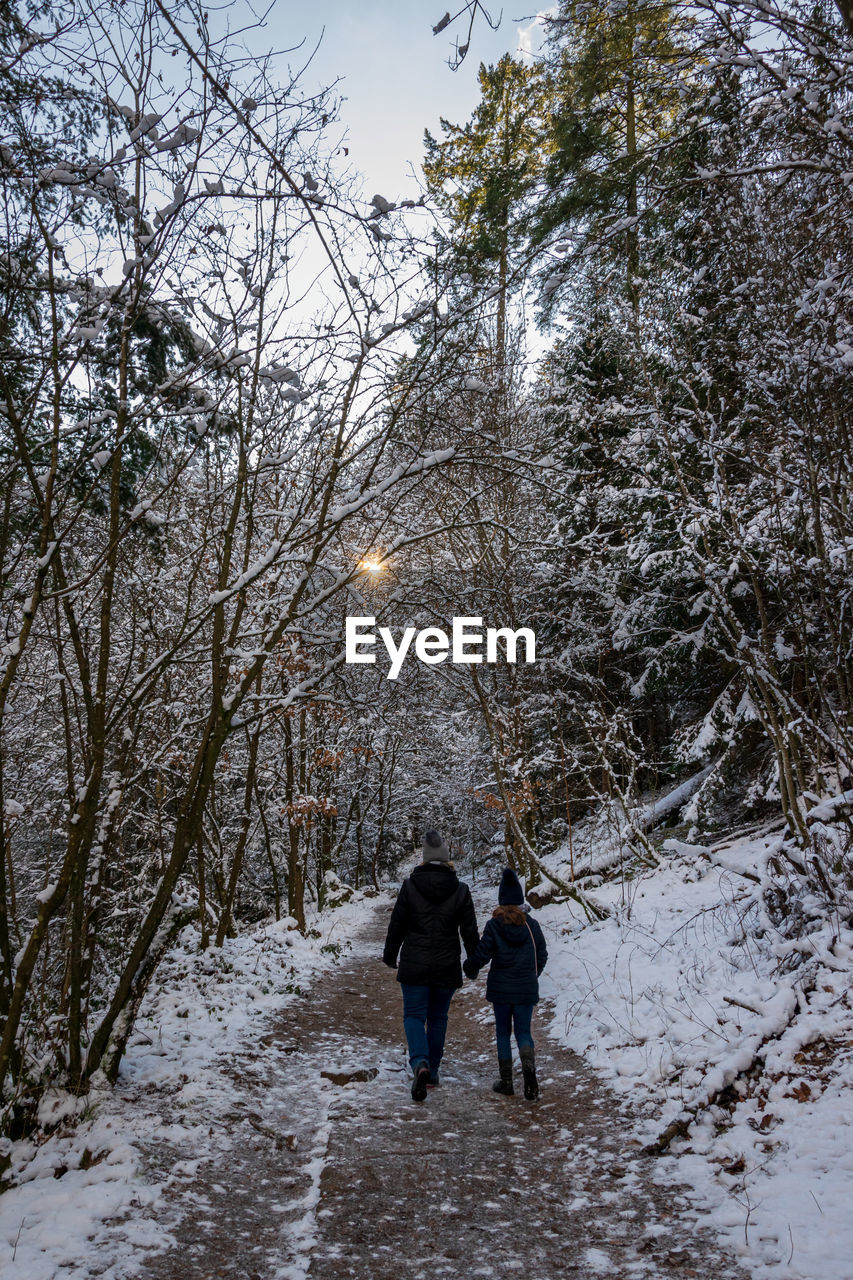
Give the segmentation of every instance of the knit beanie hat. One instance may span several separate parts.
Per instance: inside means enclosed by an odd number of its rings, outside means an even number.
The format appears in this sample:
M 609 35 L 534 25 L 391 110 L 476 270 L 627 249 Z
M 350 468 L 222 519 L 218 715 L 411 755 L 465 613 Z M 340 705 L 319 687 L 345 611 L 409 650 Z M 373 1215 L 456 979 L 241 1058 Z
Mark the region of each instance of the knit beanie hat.
M 524 901 L 524 893 L 520 882 L 516 874 L 511 868 L 507 867 L 503 872 L 498 894 L 498 901 L 501 906 L 511 905 L 522 906 Z
M 438 831 L 429 829 L 424 835 L 422 840 L 423 862 L 437 861 L 446 862 L 452 860 L 450 851 L 443 841 Z

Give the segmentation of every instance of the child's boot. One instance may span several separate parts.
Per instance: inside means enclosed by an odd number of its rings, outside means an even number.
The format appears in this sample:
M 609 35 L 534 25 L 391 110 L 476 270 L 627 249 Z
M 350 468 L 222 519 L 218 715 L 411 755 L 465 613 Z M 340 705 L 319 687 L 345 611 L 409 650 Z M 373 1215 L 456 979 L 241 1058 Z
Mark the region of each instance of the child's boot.
M 500 1074 L 499 1079 L 494 1082 L 493 1086 L 493 1090 L 497 1093 L 510 1096 L 514 1094 L 512 1064 L 512 1058 L 508 1059 L 499 1059 L 499 1070 Z
M 536 1074 L 534 1048 L 531 1046 L 520 1049 L 520 1053 L 524 1084 L 524 1097 L 528 1100 L 535 1100 L 539 1095 L 539 1086 Z

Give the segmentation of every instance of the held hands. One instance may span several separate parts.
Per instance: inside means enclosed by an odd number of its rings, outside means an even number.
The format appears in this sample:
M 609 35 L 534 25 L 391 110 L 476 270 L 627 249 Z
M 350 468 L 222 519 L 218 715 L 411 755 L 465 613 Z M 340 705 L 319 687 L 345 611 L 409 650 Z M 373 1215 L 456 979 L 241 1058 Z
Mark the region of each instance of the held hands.
M 471 979 L 476 979 L 479 969 L 475 966 L 470 958 L 466 958 L 463 963 L 462 967 L 466 976 Z

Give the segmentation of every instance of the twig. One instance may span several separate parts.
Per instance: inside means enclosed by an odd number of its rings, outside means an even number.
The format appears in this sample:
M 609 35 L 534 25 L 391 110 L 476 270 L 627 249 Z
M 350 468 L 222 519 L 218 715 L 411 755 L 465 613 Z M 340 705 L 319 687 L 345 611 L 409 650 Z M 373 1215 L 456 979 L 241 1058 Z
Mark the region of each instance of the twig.
M 27 1217 L 24 1216 L 21 1221 L 15 1238 L 13 1250 L 12 1261 L 14 1262 L 16 1258 L 16 1253 L 21 1233 Z
M 724 1002 L 730 1005 L 736 1006 L 759 1016 L 761 1016 L 761 1012 L 752 1006 L 735 998 L 724 995 L 723 998 Z
M 744 1225 L 744 1233 L 745 1243 L 748 1247 L 749 1242 L 748 1237 L 749 1222 L 753 1209 L 753 1207 L 750 1202 L 748 1192 L 744 1188 L 744 1199 L 746 1206 L 746 1217 Z

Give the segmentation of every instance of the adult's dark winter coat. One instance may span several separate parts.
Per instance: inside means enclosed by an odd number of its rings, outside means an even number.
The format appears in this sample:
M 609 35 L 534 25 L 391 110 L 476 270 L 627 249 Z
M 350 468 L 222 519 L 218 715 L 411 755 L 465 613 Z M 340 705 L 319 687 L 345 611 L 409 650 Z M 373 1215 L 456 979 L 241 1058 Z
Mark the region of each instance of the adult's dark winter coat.
M 498 908 L 485 927 L 482 937 L 473 955 L 466 959 L 464 969 L 468 977 L 475 978 L 480 969 L 490 963 L 485 997 L 492 1003 L 516 1005 L 535 1004 L 539 998 L 538 978 L 545 966 L 548 953 L 543 933 L 537 921 L 517 906 L 503 906 Z
M 456 988 L 462 985 L 460 934 L 468 957 L 475 951 L 479 938 L 475 913 L 469 888 L 459 880 L 454 869 L 445 863 L 431 861 L 417 867 L 401 886 L 388 928 L 383 957 L 385 963 L 394 968 L 399 958 L 397 981 L 406 984 Z

